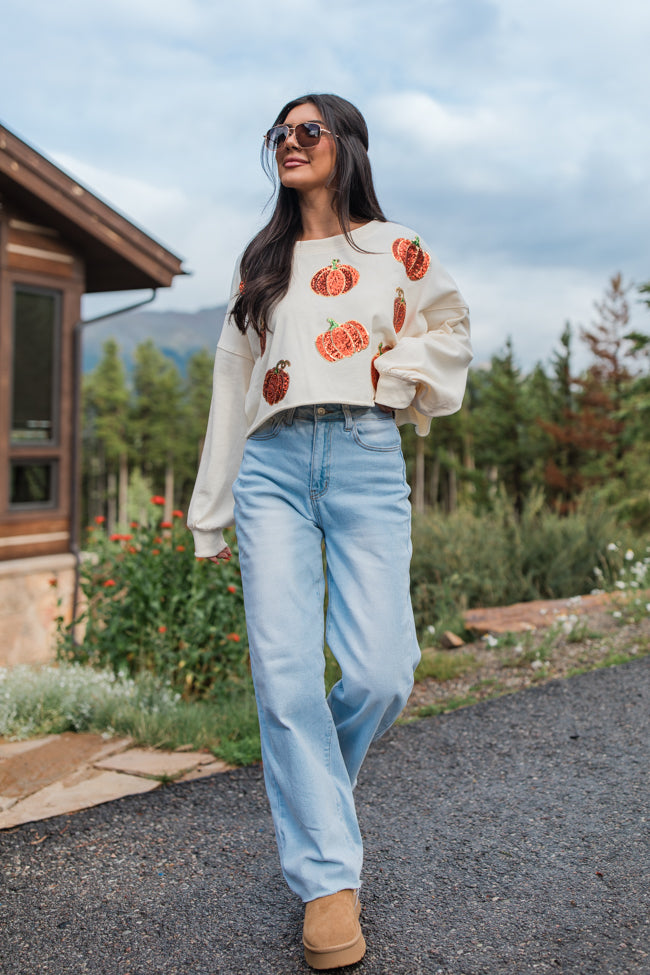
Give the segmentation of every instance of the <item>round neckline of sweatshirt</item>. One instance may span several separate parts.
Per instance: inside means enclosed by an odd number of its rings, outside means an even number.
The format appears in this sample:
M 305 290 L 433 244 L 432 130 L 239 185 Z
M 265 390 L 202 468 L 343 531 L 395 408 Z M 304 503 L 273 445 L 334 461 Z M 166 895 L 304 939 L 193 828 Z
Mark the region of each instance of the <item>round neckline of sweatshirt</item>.
M 348 244 L 343 233 L 329 237 L 295 242 L 296 251 L 305 252 L 310 252 L 322 250 L 331 250 L 332 247 L 342 244 Z M 386 222 L 375 220 L 371 220 L 363 226 L 352 231 L 351 236 L 355 243 L 359 244 L 372 237 L 379 228 L 386 226 L 390 222 Z

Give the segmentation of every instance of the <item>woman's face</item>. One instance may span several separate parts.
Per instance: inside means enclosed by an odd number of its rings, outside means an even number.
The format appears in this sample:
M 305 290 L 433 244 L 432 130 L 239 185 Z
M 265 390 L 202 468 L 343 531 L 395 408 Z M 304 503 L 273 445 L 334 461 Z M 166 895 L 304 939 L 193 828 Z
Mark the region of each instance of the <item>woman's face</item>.
M 306 149 L 299 147 L 293 132 L 276 152 L 276 162 L 280 181 L 285 187 L 292 188 L 301 193 L 325 187 L 334 169 L 336 161 L 336 140 L 331 134 L 323 132 L 319 142 L 315 147 Z M 315 105 L 308 103 L 294 107 L 283 120 L 287 125 L 295 125 L 301 122 L 315 121 L 326 125 Z

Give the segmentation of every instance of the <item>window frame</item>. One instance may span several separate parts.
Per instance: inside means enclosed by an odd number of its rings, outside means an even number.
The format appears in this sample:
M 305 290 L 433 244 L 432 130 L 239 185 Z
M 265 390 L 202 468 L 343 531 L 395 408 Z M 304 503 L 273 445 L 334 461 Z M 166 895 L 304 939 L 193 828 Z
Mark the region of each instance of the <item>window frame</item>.
M 37 450 L 45 448 L 59 448 L 61 444 L 61 354 L 63 294 L 61 289 L 50 287 L 27 284 L 17 281 L 12 282 L 11 314 L 11 352 L 9 394 L 9 437 L 10 463 L 14 459 L 12 455 L 15 450 Z M 21 440 L 14 437 L 13 425 L 15 370 L 15 359 L 17 324 L 16 320 L 17 298 L 19 293 L 40 295 L 53 298 L 54 302 L 53 338 L 52 345 L 52 390 L 50 435 L 47 439 L 31 440 Z
M 8 507 L 10 512 L 56 510 L 59 505 L 59 494 L 60 482 L 59 473 L 60 461 L 58 456 L 48 457 L 18 456 L 14 455 L 9 457 L 9 480 Z M 24 501 L 16 502 L 11 500 L 12 480 L 13 467 L 18 466 L 30 466 L 51 467 L 50 498 L 45 501 Z

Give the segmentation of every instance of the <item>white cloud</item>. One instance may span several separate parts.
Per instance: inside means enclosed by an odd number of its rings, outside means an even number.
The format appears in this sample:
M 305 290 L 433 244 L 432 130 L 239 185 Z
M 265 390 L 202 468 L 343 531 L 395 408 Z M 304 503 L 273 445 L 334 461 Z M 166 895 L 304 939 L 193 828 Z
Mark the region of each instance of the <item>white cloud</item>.
M 480 356 L 496 351 L 510 333 L 521 357 L 543 358 L 567 319 L 586 319 L 610 275 L 619 269 L 640 281 L 650 277 L 646 232 L 650 221 L 650 136 L 647 123 L 649 5 L 639 0 L 618 0 L 615 7 L 579 0 L 550 0 L 540 5 L 511 0 L 415 0 L 401 6 L 387 0 L 352 0 L 341 10 L 322 0 L 240 0 L 236 5 L 202 0 L 110 0 L 97 5 L 81 0 L 27 0 L 3 16 L 3 52 L 0 69 L 6 123 L 183 258 L 194 274 L 157 299 L 160 306 L 193 308 L 222 303 L 228 291 L 234 258 L 259 226 L 270 189 L 257 161 L 261 134 L 284 101 L 307 90 L 335 90 L 359 104 L 369 120 L 372 160 L 382 204 L 391 217 L 417 227 L 469 294 Z M 648 330 L 647 312 L 638 325 Z

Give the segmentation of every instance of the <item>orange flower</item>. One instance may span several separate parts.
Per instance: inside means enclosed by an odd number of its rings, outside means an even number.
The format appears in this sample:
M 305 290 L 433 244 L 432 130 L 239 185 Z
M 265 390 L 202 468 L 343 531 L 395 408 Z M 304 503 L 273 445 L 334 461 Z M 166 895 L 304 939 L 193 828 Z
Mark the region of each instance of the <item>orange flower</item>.
M 96 524 L 102 524 L 106 521 L 106 517 L 102 515 L 99 515 L 95 516 L 94 520 Z
M 236 593 L 236 587 L 233 585 L 229 585 L 227 588 L 228 592 L 232 593 L 232 594 Z
M 158 632 L 162 634 L 166 632 L 167 628 L 166 626 L 162 625 L 158 627 Z
M 136 554 L 138 550 L 137 549 L 136 547 L 132 546 L 128 546 L 127 551 L 131 554 Z
M 226 635 L 226 639 L 235 642 L 240 642 L 240 637 L 238 634 L 233 632 Z
M 161 522 L 161 528 L 166 529 L 168 529 L 172 527 L 172 523 L 168 521 L 165 521 Z
M 136 529 L 139 527 L 139 523 L 137 521 L 133 521 L 131 522 L 130 523 L 130 527 Z
M 172 513 L 173 517 L 182 518 L 184 517 L 184 514 L 182 510 L 176 509 L 172 511 Z
M 114 533 L 110 535 L 110 540 L 113 541 L 118 541 L 122 540 L 123 536 L 118 533 Z
M 131 534 L 124 534 L 121 536 L 124 541 L 130 541 L 133 537 L 133 535 Z
M 177 545 L 176 547 L 176 551 L 181 552 L 185 551 L 185 546 L 183 545 Z
M 107 579 L 103 584 L 103 588 L 108 588 L 116 586 L 116 582 L 112 579 Z
M 155 495 L 150 498 L 150 502 L 153 504 L 163 506 L 165 503 L 165 499 L 163 496 L 159 496 Z
M 160 550 L 156 549 L 152 549 L 151 554 L 154 556 L 156 556 L 160 554 Z

